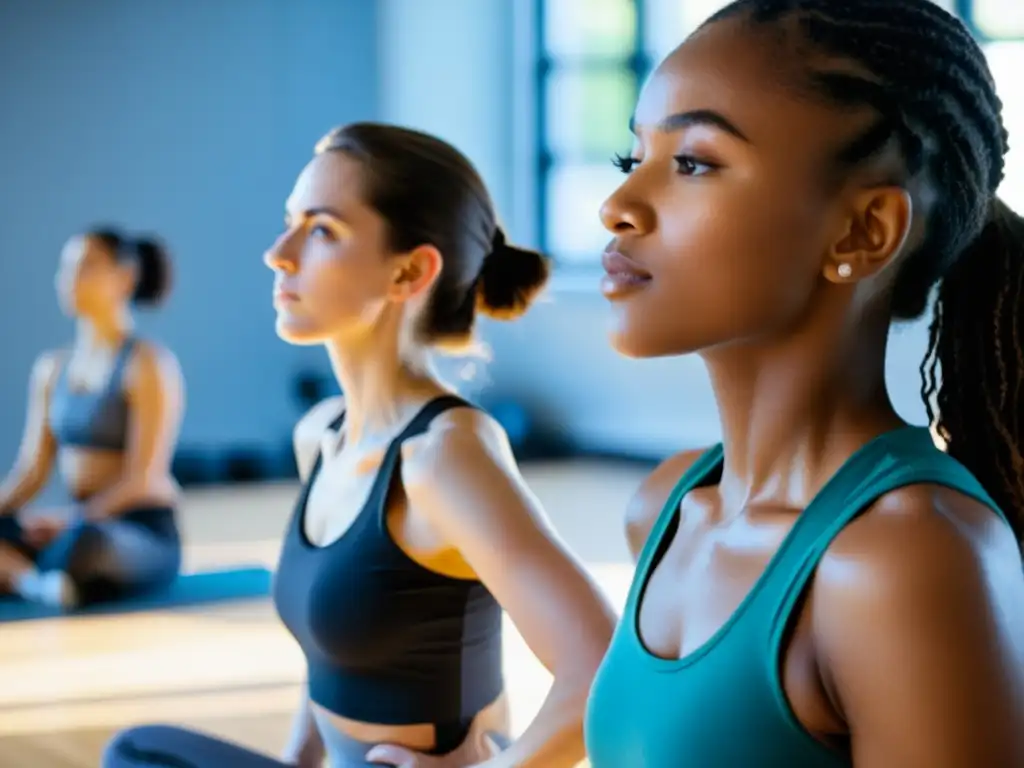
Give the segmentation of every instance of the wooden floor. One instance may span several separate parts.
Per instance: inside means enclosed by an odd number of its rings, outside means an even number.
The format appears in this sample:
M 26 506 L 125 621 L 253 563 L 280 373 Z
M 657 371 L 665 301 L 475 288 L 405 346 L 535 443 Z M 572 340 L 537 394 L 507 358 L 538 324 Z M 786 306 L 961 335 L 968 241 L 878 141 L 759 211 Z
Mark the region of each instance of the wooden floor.
M 0 624 L 0 768 L 94 768 L 110 734 L 127 725 L 145 722 L 168 722 L 197 727 L 276 754 L 285 743 L 302 673 L 302 658 L 294 642 L 278 622 L 268 601 L 185 610 Z M 622 511 L 644 472 L 636 466 L 589 462 L 528 466 L 526 477 L 565 540 L 580 555 L 617 606 L 621 606 L 631 573 L 622 533 Z M 261 562 L 271 567 L 297 490 L 291 485 L 263 485 L 191 493 L 184 504 L 182 521 L 188 543 L 187 569 Z M 551 680 L 512 626 L 507 624 L 506 663 L 515 730 L 521 730 L 539 707 Z

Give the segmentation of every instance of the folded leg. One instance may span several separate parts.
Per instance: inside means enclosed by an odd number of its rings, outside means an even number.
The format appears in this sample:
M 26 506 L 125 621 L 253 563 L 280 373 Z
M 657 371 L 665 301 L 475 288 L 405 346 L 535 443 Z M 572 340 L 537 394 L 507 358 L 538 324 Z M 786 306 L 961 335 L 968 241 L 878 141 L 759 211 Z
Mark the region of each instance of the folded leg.
M 119 732 L 107 746 L 101 762 L 101 768 L 290 768 L 286 763 L 236 744 L 208 735 L 178 727 L 161 725 L 146 725 Z
M 67 529 L 39 555 L 38 564 L 40 571 L 61 571 L 66 573 L 77 588 L 82 603 L 119 598 L 169 585 L 178 574 L 181 561 L 181 546 L 177 537 L 164 535 L 132 521 L 114 518 L 109 520 L 76 522 Z

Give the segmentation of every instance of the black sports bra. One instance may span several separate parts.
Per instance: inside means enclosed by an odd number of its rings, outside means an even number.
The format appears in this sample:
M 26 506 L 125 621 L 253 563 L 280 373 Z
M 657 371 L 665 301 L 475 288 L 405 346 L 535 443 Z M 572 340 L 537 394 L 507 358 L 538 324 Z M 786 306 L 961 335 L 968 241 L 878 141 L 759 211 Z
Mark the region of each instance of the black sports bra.
M 502 670 L 502 608 L 482 583 L 440 575 L 413 561 L 392 539 L 385 520 L 388 496 L 400 462 L 402 442 L 425 432 L 436 416 L 454 407 L 473 407 L 456 396 L 443 396 L 428 403 L 389 446 L 366 503 L 346 532 L 337 540 L 321 548 L 310 543 L 304 533 L 304 514 L 310 490 L 320 469 L 320 458 L 302 491 L 285 538 L 272 593 L 278 613 L 303 650 L 307 662 L 310 700 L 342 717 L 377 724 L 400 725 L 432 723 L 437 727 L 437 752 L 451 751 L 462 741 L 475 715 L 498 698 L 504 689 Z M 336 429 L 342 422 L 343 414 L 333 424 Z

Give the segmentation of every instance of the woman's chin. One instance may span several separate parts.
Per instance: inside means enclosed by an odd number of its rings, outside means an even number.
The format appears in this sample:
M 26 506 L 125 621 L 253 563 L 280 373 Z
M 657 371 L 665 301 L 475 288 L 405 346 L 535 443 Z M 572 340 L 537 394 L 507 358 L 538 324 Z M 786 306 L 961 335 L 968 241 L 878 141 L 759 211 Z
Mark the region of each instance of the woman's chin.
M 617 333 L 613 330 L 609 336 L 610 347 L 618 354 L 624 357 L 638 359 L 649 357 L 650 355 L 644 353 L 642 346 L 635 343 L 635 341 L 626 335 Z
M 679 345 L 669 343 L 657 329 L 648 327 L 641 323 L 633 325 L 627 322 L 613 322 L 608 334 L 609 344 L 615 352 L 624 357 L 636 359 L 644 359 L 685 354 L 693 350 L 687 349 L 680 349 Z
M 658 356 L 649 349 L 650 342 L 642 328 L 636 328 L 625 318 L 619 316 L 614 319 L 608 332 L 609 344 L 616 353 L 628 358 L 642 358 Z
M 279 314 L 276 323 L 275 329 L 278 337 L 287 343 L 299 346 L 309 346 L 321 344 L 324 340 L 322 335 L 289 317 Z

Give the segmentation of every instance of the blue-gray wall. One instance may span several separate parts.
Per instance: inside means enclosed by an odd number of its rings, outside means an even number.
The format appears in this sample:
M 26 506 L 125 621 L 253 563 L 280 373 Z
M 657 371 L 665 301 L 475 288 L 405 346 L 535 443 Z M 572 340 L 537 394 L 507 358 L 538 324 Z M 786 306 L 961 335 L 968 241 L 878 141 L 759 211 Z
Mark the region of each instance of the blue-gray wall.
M 276 442 L 289 432 L 295 416 L 291 379 L 307 363 L 324 369 L 321 351 L 288 347 L 274 336 L 270 273 L 260 263 L 263 251 L 281 227 L 284 199 L 317 138 L 334 123 L 378 117 L 377 6 L 374 0 L 64 0 L 20 0 L 0 3 L 0 248 L 3 266 L 0 322 L 4 371 L 0 381 L 0 474 L 14 457 L 22 425 L 28 371 L 39 350 L 68 341 L 74 329 L 57 311 L 51 280 L 63 239 L 94 221 L 112 221 L 162 234 L 174 251 L 177 285 L 169 306 L 140 326 L 176 350 L 188 380 L 189 400 L 182 442 L 212 444 Z

